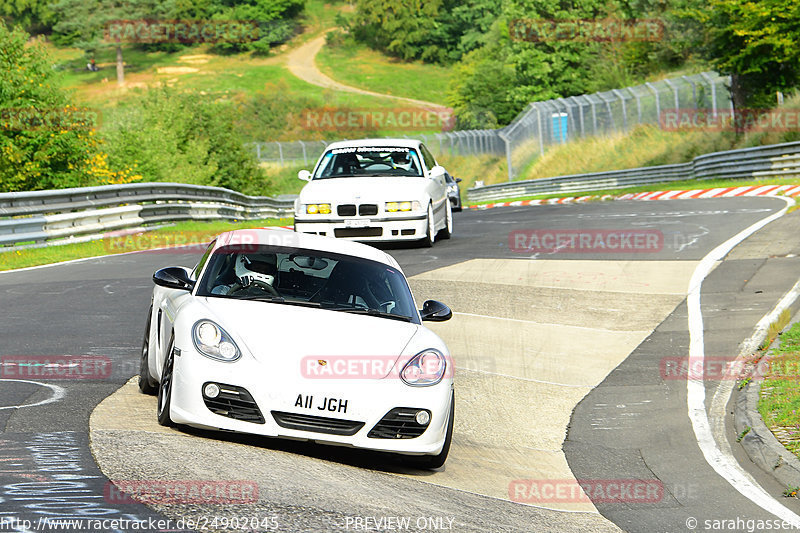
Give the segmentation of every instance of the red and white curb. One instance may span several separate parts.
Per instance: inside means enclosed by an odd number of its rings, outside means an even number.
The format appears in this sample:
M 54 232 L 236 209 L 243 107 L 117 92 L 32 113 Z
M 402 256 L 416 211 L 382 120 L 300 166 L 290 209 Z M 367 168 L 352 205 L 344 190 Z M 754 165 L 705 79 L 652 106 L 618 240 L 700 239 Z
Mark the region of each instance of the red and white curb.
M 468 205 L 468 209 L 488 209 L 498 207 L 514 207 L 557 204 L 574 203 L 580 203 L 595 200 L 605 201 L 610 200 L 640 200 L 644 201 L 657 200 L 708 198 L 751 196 L 775 196 L 779 195 L 795 197 L 800 196 L 800 185 L 765 185 L 761 186 L 749 186 L 686 190 L 649 191 L 636 193 L 630 193 L 618 196 L 613 195 L 569 197 L 494 203 L 479 205 Z

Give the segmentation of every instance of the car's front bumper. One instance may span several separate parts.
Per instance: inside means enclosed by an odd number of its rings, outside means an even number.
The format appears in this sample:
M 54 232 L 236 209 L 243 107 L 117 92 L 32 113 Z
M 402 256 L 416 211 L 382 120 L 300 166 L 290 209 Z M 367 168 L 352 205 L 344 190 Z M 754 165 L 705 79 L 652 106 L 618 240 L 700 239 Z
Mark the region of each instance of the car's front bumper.
M 445 438 L 452 387 L 452 378 L 447 378 L 437 385 L 428 387 L 410 387 L 395 375 L 382 379 L 302 378 L 298 362 L 297 377 L 288 378 L 284 375 L 270 374 L 261 362 L 246 356 L 233 363 L 218 362 L 198 354 L 193 347 L 182 350 L 180 356 L 175 358 L 170 416 L 174 422 L 207 429 L 216 429 L 292 439 L 311 440 L 322 443 L 414 455 L 435 455 L 441 451 Z M 263 424 L 235 419 L 210 411 L 203 396 L 202 387 L 210 382 L 246 389 L 262 414 Z M 369 438 L 369 433 L 389 411 L 399 407 L 430 410 L 431 420 L 421 436 L 411 438 Z M 272 411 L 346 421 L 363 422 L 363 426 L 352 436 L 280 427 Z M 333 406 L 335 410 L 319 409 L 322 405 Z M 345 410 L 341 409 L 342 402 L 346 402 Z M 305 406 L 310 396 L 311 406 Z M 334 402 L 322 402 L 332 398 Z
M 361 217 L 357 218 L 335 217 L 306 217 L 295 215 L 295 231 L 302 233 L 309 233 L 360 241 L 412 241 L 424 238 L 427 231 L 427 213 L 421 214 L 412 214 L 389 217 Z

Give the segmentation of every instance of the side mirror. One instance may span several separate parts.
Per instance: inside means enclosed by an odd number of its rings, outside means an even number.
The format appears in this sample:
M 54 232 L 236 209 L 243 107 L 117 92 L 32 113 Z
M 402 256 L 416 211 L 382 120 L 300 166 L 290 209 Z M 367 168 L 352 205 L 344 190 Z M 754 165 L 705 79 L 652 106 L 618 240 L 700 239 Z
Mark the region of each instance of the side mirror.
M 298 178 L 301 180 L 306 181 L 310 181 L 311 179 L 311 175 L 310 171 L 306 170 L 300 170 L 298 173 Z
M 156 271 L 153 275 L 153 281 L 156 285 L 167 288 L 191 291 L 196 283 L 189 277 L 188 271 L 181 267 L 167 267 Z
M 462 179 L 460 178 L 455 178 L 456 183 L 458 183 L 462 182 Z
M 421 317 L 423 321 L 429 321 L 440 322 L 449 320 L 452 316 L 452 311 L 448 306 L 440 302 L 433 300 L 429 300 L 424 302 L 422 310 L 420 310 Z
M 440 176 L 444 176 L 446 172 L 445 168 L 440 165 L 437 165 L 430 169 L 430 170 L 429 174 L 431 178 L 435 178 Z

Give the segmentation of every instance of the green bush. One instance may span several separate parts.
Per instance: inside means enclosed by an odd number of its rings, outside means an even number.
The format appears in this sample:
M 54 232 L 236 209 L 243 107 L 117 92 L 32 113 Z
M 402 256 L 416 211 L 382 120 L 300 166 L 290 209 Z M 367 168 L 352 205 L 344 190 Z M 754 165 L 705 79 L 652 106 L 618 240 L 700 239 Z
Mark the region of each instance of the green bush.
M 237 111 L 232 102 L 216 101 L 209 97 L 193 93 L 184 93 L 166 86 L 145 91 L 124 107 L 111 112 L 105 121 L 103 135 L 107 143 L 111 164 L 134 167 L 144 181 L 178 182 L 225 187 L 245 192 L 263 188 L 263 174 L 252 154 L 244 147 L 242 136 L 235 126 Z
M 0 192 L 22 191 L 117 183 L 136 180 L 136 176 L 129 170 L 115 171 L 108 166 L 106 156 L 101 150 L 102 142 L 97 139 L 94 128 L 96 124 L 97 110 L 78 108 L 71 104 L 68 95 L 57 86 L 51 60 L 39 44 L 28 45 L 29 35 L 20 29 L 10 30 L 0 20 L 0 115 Z

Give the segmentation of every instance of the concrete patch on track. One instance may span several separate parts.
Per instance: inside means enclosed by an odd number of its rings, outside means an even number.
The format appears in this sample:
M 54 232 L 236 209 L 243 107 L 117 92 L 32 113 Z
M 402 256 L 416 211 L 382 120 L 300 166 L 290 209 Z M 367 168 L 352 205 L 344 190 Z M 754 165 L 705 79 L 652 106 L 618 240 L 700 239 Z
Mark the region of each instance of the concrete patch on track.
M 155 421 L 155 398 L 139 394 L 134 379 L 99 405 L 90 418 L 91 448 L 103 472 L 112 479 L 246 479 L 258 482 L 259 502 L 231 512 L 277 512 L 281 517 L 282 530 L 340 530 L 345 516 L 368 512 L 377 515 L 404 511 L 419 516 L 455 516 L 455 531 L 518 531 L 521 525 L 541 531 L 617 531 L 585 497 L 541 503 L 515 497 L 512 488 L 516 480 L 575 482 L 561 447 L 574 406 L 634 349 L 683 299 L 695 261 L 547 261 L 478 259 L 417 275 L 410 280 L 417 299 L 437 298 L 451 305 L 456 313 L 451 321 L 430 326 L 446 340 L 456 360 L 456 424 L 450 458 L 443 471 L 421 472 L 390 464 L 374 470 L 374 457 L 363 459 L 360 452 L 281 441 L 161 428 Z M 170 517 L 197 515 L 197 507 L 154 506 Z
M 477 259 L 411 277 L 413 291 L 419 298 L 438 298 L 450 304 L 456 313 L 452 320 L 429 326 L 446 340 L 456 362 L 457 410 L 454 445 L 446 469 L 427 481 L 498 498 L 515 498 L 510 492 L 513 481 L 575 480 L 561 449 L 572 411 L 579 401 L 632 352 L 685 297 L 689 278 L 698 263 L 691 261 L 618 261 L 550 260 L 546 261 Z M 567 499 L 545 502 L 529 500 L 522 502 L 565 511 L 596 511 L 589 499 L 575 501 Z M 566 295 L 567 308 L 558 305 L 561 291 Z M 538 308 L 539 292 L 545 304 Z

